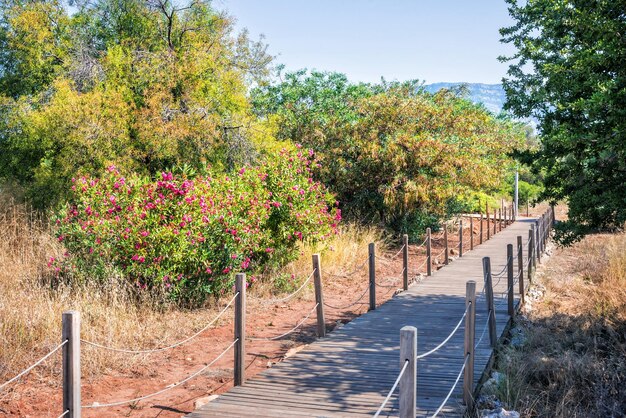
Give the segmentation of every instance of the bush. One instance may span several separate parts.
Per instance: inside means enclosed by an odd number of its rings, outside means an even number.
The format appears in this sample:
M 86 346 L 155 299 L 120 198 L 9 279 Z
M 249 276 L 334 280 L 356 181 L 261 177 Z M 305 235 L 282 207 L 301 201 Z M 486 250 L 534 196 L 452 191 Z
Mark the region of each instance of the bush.
M 220 295 L 232 285 L 233 272 L 256 272 L 271 264 L 282 264 L 297 256 L 296 244 L 300 241 L 319 241 L 336 232 L 341 212 L 334 207 L 334 199 L 321 184 L 311 179 L 312 153 L 282 151 L 277 157 L 268 159 L 256 167 L 244 167 L 235 175 L 200 176 L 195 178 L 163 172 L 159 180 L 149 180 L 136 177 L 125 178 L 115 167 L 110 167 L 101 178 L 80 177 L 72 187 L 75 198 L 57 215 L 58 237 L 68 249 L 67 259 L 58 267 L 71 268 L 79 278 L 104 279 L 113 270 L 122 274 L 141 290 L 164 292 L 177 301 L 198 303 L 210 295 Z

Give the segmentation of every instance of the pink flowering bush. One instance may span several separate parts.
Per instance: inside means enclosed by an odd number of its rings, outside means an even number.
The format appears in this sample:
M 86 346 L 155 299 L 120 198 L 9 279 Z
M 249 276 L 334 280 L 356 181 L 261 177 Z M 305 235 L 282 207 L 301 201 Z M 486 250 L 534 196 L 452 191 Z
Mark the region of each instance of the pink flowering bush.
M 320 183 L 311 179 L 312 152 L 291 152 L 283 150 L 277 158 L 271 158 L 254 167 L 244 167 L 233 175 L 218 174 L 189 178 L 164 171 L 158 179 L 148 180 L 135 177 L 126 178 L 113 166 L 100 178 L 82 177 L 73 181 L 74 199 L 57 215 L 58 237 L 69 251 L 64 266 L 74 266 L 78 274 L 91 279 L 102 277 L 113 268 L 133 282 L 140 289 L 164 291 L 178 301 L 200 301 L 212 294 L 221 294 L 232 285 L 235 272 L 257 272 L 269 264 L 282 264 L 297 256 L 296 245 L 299 240 L 320 241 L 335 233 L 341 217 L 333 198 Z

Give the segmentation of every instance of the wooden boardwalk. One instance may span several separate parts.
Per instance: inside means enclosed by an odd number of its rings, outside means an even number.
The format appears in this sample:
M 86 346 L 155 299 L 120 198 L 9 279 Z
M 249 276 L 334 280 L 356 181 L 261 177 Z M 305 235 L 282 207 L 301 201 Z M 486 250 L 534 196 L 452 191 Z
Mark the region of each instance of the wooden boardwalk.
M 369 312 L 313 343 L 303 351 L 220 396 L 215 400 L 192 413 L 187 417 L 362 417 L 374 415 L 392 386 L 399 372 L 399 330 L 407 324 L 418 328 L 418 354 L 431 350 L 446 338 L 460 320 L 465 310 L 465 290 L 467 280 L 475 280 L 477 284 L 476 321 L 476 342 L 482 336 L 487 317 L 486 299 L 481 293 L 483 289 L 482 257 L 491 257 L 496 308 L 497 335 L 502 335 L 509 321 L 506 299 L 502 294 L 507 290 L 506 271 L 501 280 L 494 276 L 506 266 L 506 244 L 513 244 L 515 255 L 517 236 L 522 236 L 524 260 L 526 266 L 528 231 L 535 218 L 522 218 L 495 235 L 488 241 L 437 271 L 420 283 L 416 283 L 373 311 Z M 438 351 L 417 363 L 417 416 L 431 416 L 446 397 L 464 363 L 463 324 L 447 344 Z M 488 329 L 475 352 L 474 382 L 478 383 L 492 356 Z M 464 415 L 461 400 L 462 383 L 460 381 L 439 417 L 456 417 Z M 381 416 L 398 416 L 397 390 Z M 517 258 L 514 263 L 517 274 Z

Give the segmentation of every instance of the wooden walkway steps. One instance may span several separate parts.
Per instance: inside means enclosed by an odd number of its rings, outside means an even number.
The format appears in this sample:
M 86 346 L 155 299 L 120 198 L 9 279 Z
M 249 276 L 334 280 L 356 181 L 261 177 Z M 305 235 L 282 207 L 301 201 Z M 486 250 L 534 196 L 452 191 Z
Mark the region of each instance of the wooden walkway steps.
M 517 236 L 522 236 L 524 261 L 527 262 L 528 232 L 535 218 L 521 218 L 472 251 L 466 253 L 421 282 L 413 285 L 375 310 L 367 313 L 315 342 L 301 352 L 222 395 L 212 402 L 190 414 L 189 418 L 220 417 L 373 417 L 399 374 L 399 330 L 407 324 L 418 328 L 418 354 L 431 350 L 446 338 L 459 321 L 465 310 L 465 290 L 467 280 L 476 280 L 476 341 L 483 335 L 487 317 L 486 298 L 482 295 L 483 285 L 482 257 L 491 257 L 496 308 L 497 335 L 501 336 L 509 321 L 506 298 L 507 283 L 506 270 L 499 281 L 495 274 L 506 268 L 506 245 L 513 244 L 516 249 Z M 417 416 L 431 416 L 446 397 L 464 363 L 463 324 L 450 341 L 438 351 L 417 363 Z M 489 333 L 487 329 L 475 352 L 474 383 L 478 383 L 487 367 L 493 353 L 489 345 Z M 439 417 L 458 417 L 463 415 L 462 397 L 462 383 L 460 381 Z M 397 390 L 381 416 L 398 416 Z

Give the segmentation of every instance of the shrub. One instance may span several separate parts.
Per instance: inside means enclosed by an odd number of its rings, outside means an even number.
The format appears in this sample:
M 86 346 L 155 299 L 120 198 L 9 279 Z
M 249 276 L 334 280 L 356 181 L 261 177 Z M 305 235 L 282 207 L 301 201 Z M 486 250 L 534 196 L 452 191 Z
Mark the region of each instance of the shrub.
M 282 264 L 297 256 L 296 244 L 300 241 L 321 241 L 336 232 L 341 212 L 334 207 L 334 199 L 321 184 L 311 179 L 312 153 L 282 151 L 276 158 L 269 158 L 258 166 L 241 168 L 235 175 L 198 176 L 194 178 L 163 171 L 160 179 L 152 180 L 135 177 L 126 178 L 113 166 L 101 178 L 81 177 L 72 186 L 74 198 L 57 216 L 58 238 L 68 249 L 67 259 L 58 268 L 69 267 L 80 277 L 104 278 L 112 269 L 122 274 L 141 290 L 162 291 L 179 301 L 196 303 L 211 295 L 220 295 L 232 285 L 232 272 L 256 272 L 270 264 Z

